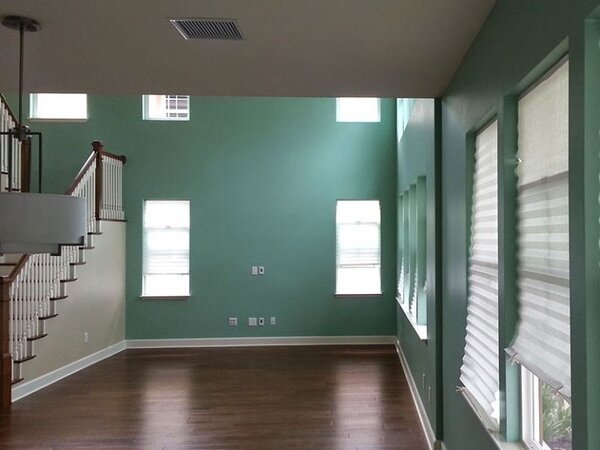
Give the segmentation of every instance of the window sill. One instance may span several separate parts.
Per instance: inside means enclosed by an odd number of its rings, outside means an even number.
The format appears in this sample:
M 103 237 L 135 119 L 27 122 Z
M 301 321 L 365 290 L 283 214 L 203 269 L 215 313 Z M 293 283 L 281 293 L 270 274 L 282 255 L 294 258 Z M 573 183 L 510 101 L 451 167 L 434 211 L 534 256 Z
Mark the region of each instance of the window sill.
M 31 122 L 49 122 L 70 123 L 84 123 L 88 122 L 89 118 L 29 118 L 28 120 Z
M 408 309 L 408 305 L 400 301 L 399 297 L 395 297 L 398 304 L 402 309 L 406 317 L 412 326 L 417 335 L 421 341 L 427 341 L 428 339 L 427 325 L 416 324 Z
M 144 300 L 187 300 L 192 296 L 188 294 L 189 295 L 158 295 L 160 296 L 154 295 L 140 295 L 139 299 Z
M 528 447 L 521 442 L 506 442 L 498 432 L 494 430 L 488 419 L 482 415 L 476 402 L 465 388 L 460 388 L 459 391 L 462 395 L 468 405 L 472 410 L 496 446 L 500 450 L 528 450 Z
M 190 118 L 143 118 L 143 121 L 147 121 L 150 122 L 154 121 L 165 122 L 190 122 Z
M 350 298 L 357 297 L 355 298 L 376 297 L 382 297 L 384 293 L 380 292 L 377 292 L 379 293 L 369 293 L 361 294 L 341 293 L 335 293 L 334 296 L 337 297 L 346 297 Z

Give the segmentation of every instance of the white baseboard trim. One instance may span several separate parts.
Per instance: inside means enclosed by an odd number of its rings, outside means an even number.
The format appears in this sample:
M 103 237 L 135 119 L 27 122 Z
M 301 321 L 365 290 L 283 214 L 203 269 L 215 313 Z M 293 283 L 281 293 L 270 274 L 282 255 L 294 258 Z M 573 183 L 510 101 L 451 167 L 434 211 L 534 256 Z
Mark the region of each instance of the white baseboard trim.
M 424 406 L 418 391 L 418 389 L 411 372 L 409 366 L 398 339 L 396 338 L 394 343 L 404 372 L 407 379 L 412 397 L 416 407 L 420 422 L 428 443 L 429 448 L 433 450 L 439 450 L 446 449 L 442 441 L 436 439 L 435 434 L 430 423 Z
M 106 348 L 89 355 L 30 381 L 20 383 L 12 388 L 12 402 L 17 401 L 64 378 L 100 361 L 112 356 L 126 349 L 126 341 L 123 340 Z
M 308 336 L 304 337 L 254 337 L 232 338 L 202 338 L 180 339 L 131 339 L 126 341 L 127 349 L 160 348 L 216 347 L 244 347 L 267 346 L 296 346 L 319 345 L 363 345 L 394 344 L 396 340 L 396 336 Z

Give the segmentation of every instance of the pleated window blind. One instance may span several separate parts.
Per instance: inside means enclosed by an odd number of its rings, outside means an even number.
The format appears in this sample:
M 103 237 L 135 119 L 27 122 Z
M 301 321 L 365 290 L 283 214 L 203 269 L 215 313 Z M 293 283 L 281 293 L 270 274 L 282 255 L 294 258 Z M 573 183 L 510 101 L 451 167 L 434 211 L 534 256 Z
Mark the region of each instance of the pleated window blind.
M 336 215 L 336 295 L 356 295 L 381 294 L 381 263 L 380 230 L 381 217 L 379 201 L 375 200 L 355 201 L 346 200 L 337 202 Z
M 144 210 L 143 239 L 143 296 L 189 296 L 189 244 L 190 224 L 189 201 L 153 201 L 145 201 Z
M 414 201 L 414 197 L 409 189 L 404 192 L 403 199 L 403 208 L 404 212 L 403 217 L 403 232 L 404 236 L 402 254 L 403 252 L 402 261 L 402 271 L 403 269 L 402 278 L 402 298 L 403 304 L 408 305 L 411 293 L 411 285 L 410 281 L 411 267 L 411 253 L 410 249 L 411 241 L 410 229 L 409 229 L 411 205 Z
M 471 235 L 468 280 L 468 298 L 466 340 L 460 379 L 479 413 L 489 428 L 497 430 L 499 421 L 499 349 L 498 326 L 498 163 L 498 125 L 496 120 L 476 136 L 476 140 L 471 222 Z
M 417 225 L 417 188 L 416 184 L 412 184 L 409 189 L 409 193 L 408 228 L 408 269 L 406 282 L 407 284 L 407 298 L 410 318 L 416 323 L 416 303 L 417 269 L 417 242 L 418 238 Z
M 571 391 L 570 364 L 569 236 L 568 177 L 568 62 L 565 62 L 519 100 L 518 157 L 521 161 L 517 168 L 518 182 L 518 282 L 519 320 L 516 340 L 507 351 L 512 357 L 569 400 Z
M 405 243 L 404 240 L 404 205 L 405 199 L 403 194 L 398 197 L 397 210 L 397 252 L 397 271 L 398 275 L 397 290 L 397 300 L 402 304 L 404 300 L 403 294 L 404 288 L 404 269 L 405 271 L 404 248 Z

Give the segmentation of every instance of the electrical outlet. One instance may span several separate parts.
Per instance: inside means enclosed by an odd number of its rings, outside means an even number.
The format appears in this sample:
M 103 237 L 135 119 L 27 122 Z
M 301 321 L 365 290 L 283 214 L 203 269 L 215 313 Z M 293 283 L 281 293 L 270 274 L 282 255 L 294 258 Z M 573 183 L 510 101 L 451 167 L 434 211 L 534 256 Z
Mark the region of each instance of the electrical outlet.
M 251 274 L 254 275 L 258 275 L 258 266 L 251 266 Z
M 258 273 L 259 275 L 263 275 L 265 274 L 265 270 L 264 266 L 258 266 Z
M 88 332 L 84 332 L 84 343 L 88 343 L 89 339 L 89 335 Z
M 260 326 L 264 326 L 265 324 L 265 319 L 262 317 L 261 316 L 258 320 L 258 325 Z
M 248 326 L 253 327 L 257 326 L 257 318 L 255 317 L 249 317 L 248 320 Z
M 270 319 L 270 325 L 275 326 L 276 324 L 276 317 L 274 316 L 273 315 Z
M 238 324 L 238 322 L 237 317 L 229 317 L 228 321 L 228 325 L 231 326 L 237 326 Z

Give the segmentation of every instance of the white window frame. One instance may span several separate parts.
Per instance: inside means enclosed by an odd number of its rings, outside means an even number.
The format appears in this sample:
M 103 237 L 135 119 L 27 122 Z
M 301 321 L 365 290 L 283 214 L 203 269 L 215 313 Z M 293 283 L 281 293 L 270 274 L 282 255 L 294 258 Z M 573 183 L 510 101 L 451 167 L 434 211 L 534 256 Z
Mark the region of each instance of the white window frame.
M 521 439 L 524 446 L 532 450 L 553 450 L 544 440 L 544 423 L 543 384 L 557 390 L 556 395 L 569 399 L 571 381 L 569 377 L 569 388 L 563 393 L 565 383 L 563 374 L 557 371 L 551 371 L 530 355 L 537 355 L 526 344 L 521 346 L 527 350 L 528 355 L 519 354 L 515 349 L 515 342 L 506 351 L 519 365 L 521 375 L 520 379 L 521 401 Z M 551 69 L 522 95 L 521 100 L 550 78 L 559 70 L 564 70 L 568 61 L 567 56 Z M 522 318 L 517 331 L 516 343 L 519 343 L 523 320 Z M 522 314 L 523 301 L 520 297 L 519 313 Z M 530 326 L 527 333 L 531 334 L 535 332 L 535 328 Z M 567 162 L 564 172 L 569 176 L 569 168 Z M 556 174 L 545 174 L 545 179 L 550 178 Z M 548 305 L 542 305 L 539 309 L 548 308 Z M 568 142 L 568 132 L 563 135 Z M 531 165 L 534 160 L 530 157 L 529 164 Z M 530 371 L 524 364 L 529 364 Z M 523 136 L 521 129 L 518 135 Z M 519 159 L 519 165 L 524 163 Z M 568 161 L 568 152 L 565 159 Z M 553 171 L 558 170 L 553 166 Z M 524 251 L 531 250 L 527 247 Z M 521 157 L 519 152 L 516 156 Z M 543 146 L 544 151 L 548 150 Z M 545 322 L 543 326 L 548 326 Z M 568 104 L 568 95 L 566 100 Z
M 152 121 L 190 121 L 190 116 L 191 104 L 189 95 L 167 94 L 160 95 L 150 94 L 142 95 L 142 116 L 143 120 Z M 164 108 L 163 115 L 152 115 L 150 106 L 151 100 L 161 96 L 161 101 L 164 102 Z M 185 99 L 187 102 L 187 109 L 181 111 L 184 112 L 171 112 L 167 105 L 170 100 L 179 101 Z M 186 114 L 182 116 L 172 115 L 172 114 Z
M 89 116 L 88 109 L 88 101 L 87 94 L 83 93 L 30 93 L 30 120 L 39 121 L 54 121 L 77 122 L 83 122 L 87 121 Z M 82 102 L 81 111 L 76 111 L 75 113 L 65 114 L 49 114 L 41 115 L 39 109 L 40 100 L 43 100 L 42 96 L 55 96 L 54 101 L 59 102 L 62 97 L 63 101 L 62 103 L 64 106 L 64 100 L 69 99 L 72 101 L 75 100 Z
M 381 98 L 365 97 L 341 97 L 336 99 L 336 121 L 343 123 L 345 122 L 350 123 L 377 123 L 381 122 Z M 374 116 L 366 115 L 360 116 L 347 109 L 354 102 L 354 108 L 358 107 L 355 103 L 376 101 L 376 112 Z M 368 105 L 366 106 L 370 107 L 373 105 Z
M 542 380 L 526 368 L 521 365 L 521 385 L 522 407 L 521 413 L 522 415 L 522 439 L 523 443 L 528 449 L 535 450 L 553 450 L 544 440 L 543 431 L 543 419 Z
M 143 204 L 142 225 L 143 242 L 142 257 L 142 292 L 141 297 L 148 299 L 164 298 L 177 299 L 185 299 L 190 297 L 190 283 L 191 285 L 189 260 L 190 254 L 190 247 L 188 243 L 188 262 L 187 273 L 181 273 L 180 275 L 188 275 L 188 280 L 187 293 L 177 294 L 173 295 L 148 292 L 146 286 L 146 267 L 147 263 L 146 246 L 146 234 L 151 228 L 146 226 L 145 221 L 145 214 L 146 204 L 149 202 L 187 202 L 190 215 L 190 220 L 187 227 L 179 228 L 181 230 L 186 230 L 188 234 L 188 242 L 190 241 L 191 233 L 191 204 L 190 200 L 184 199 L 146 199 Z M 152 228 L 157 230 L 162 228 Z
M 470 215 L 470 230 L 467 281 L 468 288 L 467 303 L 467 321 L 465 342 L 460 379 L 464 387 L 460 389 L 486 428 L 494 432 L 499 432 L 500 410 L 499 356 L 499 315 L 498 306 L 499 264 L 498 230 L 499 223 L 498 206 L 499 196 L 498 173 L 498 120 L 495 118 L 475 132 L 472 174 L 472 199 Z
M 529 448 L 533 450 L 552 450 L 541 440 L 542 430 L 542 426 L 541 417 L 542 411 L 540 393 L 540 379 L 524 367 L 521 368 L 522 418 L 522 439 L 524 444 Z
M 336 216 L 335 220 L 336 224 L 336 258 L 335 275 L 336 279 L 335 296 L 340 297 L 369 297 L 380 296 L 382 295 L 381 270 L 381 204 L 380 200 L 372 199 L 363 200 L 345 199 L 336 201 Z M 345 202 L 376 202 L 379 210 L 379 215 L 378 222 L 356 222 L 363 224 L 376 224 L 379 228 L 378 264 L 374 265 L 378 269 L 379 291 L 375 292 L 341 292 L 339 288 L 338 270 L 343 266 L 339 261 L 339 240 L 338 233 L 340 224 L 337 219 L 337 213 L 339 204 Z
M 427 233 L 426 180 L 425 176 L 419 176 L 415 183 L 411 184 L 402 194 L 403 221 L 398 223 L 398 228 L 402 230 L 403 235 L 402 242 L 402 257 L 404 269 L 398 284 L 402 291 L 397 294 L 397 301 L 421 341 L 428 340 L 427 317 L 427 246 L 426 237 Z

